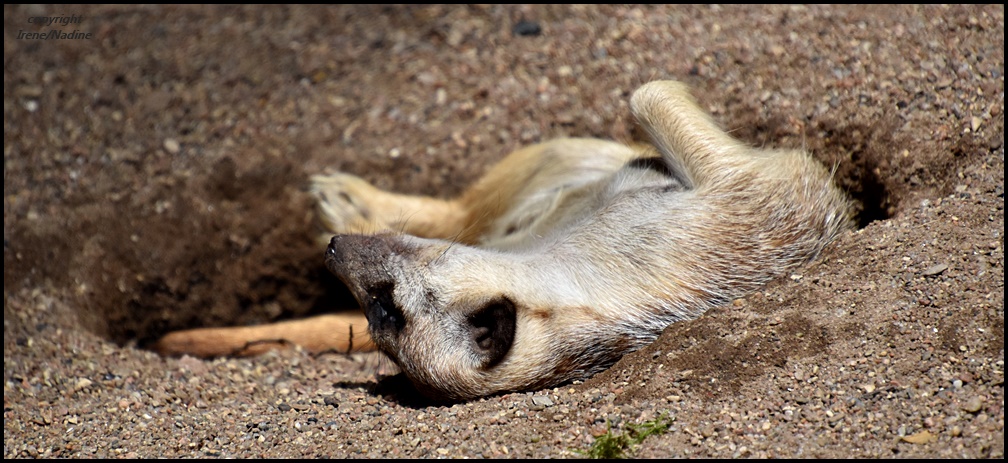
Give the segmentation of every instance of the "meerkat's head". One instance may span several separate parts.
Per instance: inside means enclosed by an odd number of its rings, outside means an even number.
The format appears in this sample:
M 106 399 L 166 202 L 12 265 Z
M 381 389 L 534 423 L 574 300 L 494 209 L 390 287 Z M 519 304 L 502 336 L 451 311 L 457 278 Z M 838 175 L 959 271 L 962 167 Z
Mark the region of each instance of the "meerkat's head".
M 515 256 L 502 256 L 493 252 L 447 241 L 423 239 L 405 235 L 338 235 L 333 237 L 326 252 L 326 264 L 352 291 L 366 314 L 369 332 L 376 345 L 393 359 L 418 390 L 432 398 L 462 400 L 489 395 L 497 392 L 519 390 L 550 385 L 585 374 L 583 363 L 593 365 L 607 363 L 600 356 L 607 346 L 593 338 L 576 342 L 568 337 L 568 330 L 586 336 L 585 329 L 571 329 L 580 323 L 577 315 L 556 317 L 535 294 L 542 288 L 525 288 L 528 277 L 515 275 Z

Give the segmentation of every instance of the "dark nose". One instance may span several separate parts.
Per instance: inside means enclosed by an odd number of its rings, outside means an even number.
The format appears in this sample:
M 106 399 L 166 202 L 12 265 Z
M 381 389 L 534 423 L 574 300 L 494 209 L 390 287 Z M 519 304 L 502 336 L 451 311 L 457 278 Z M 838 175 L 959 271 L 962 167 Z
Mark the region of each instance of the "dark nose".
M 334 235 L 331 239 L 327 248 L 326 255 L 327 258 L 333 258 L 336 254 L 339 241 L 339 235 Z
M 334 235 L 330 240 L 327 250 L 327 255 L 334 256 L 339 252 L 347 248 L 349 243 L 352 241 L 359 241 L 355 235 Z
M 380 247 L 376 247 L 367 236 L 357 235 L 336 235 L 331 238 L 325 254 L 325 261 L 328 268 L 338 276 L 347 276 L 366 272 L 375 266 L 375 262 L 383 258 Z
M 363 270 L 363 267 L 372 267 L 385 261 L 394 253 L 405 250 L 397 241 L 397 237 L 390 235 L 375 235 L 341 234 L 332 237 L 326 251 L 326 260 L 333 272 L 338 270 L 331 265 L 335 264 L 339 267 L 345 267 L 350 270 L 355 271 Z

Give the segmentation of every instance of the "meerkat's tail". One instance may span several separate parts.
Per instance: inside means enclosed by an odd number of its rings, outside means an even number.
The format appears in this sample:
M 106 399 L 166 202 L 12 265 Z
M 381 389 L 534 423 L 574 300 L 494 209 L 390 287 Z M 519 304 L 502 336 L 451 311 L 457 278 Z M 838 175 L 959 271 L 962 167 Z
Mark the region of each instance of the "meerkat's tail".
M 367 321 L 362 313 L 351 312 L 322 315 L 304 319 L 285 321 L 261 325 L 237 327 L 201 328 L 171 332 L 157 341 L 153 349 L 163 355 L 173 356 L 185 354 L 205 358 L 225 356 L 254 356 L 279 347 L 290 347 L 297 345 L 312 353 L 334 352 L 339 353 L 349 353 L 375 351 L 375 346 L 367 331 Z

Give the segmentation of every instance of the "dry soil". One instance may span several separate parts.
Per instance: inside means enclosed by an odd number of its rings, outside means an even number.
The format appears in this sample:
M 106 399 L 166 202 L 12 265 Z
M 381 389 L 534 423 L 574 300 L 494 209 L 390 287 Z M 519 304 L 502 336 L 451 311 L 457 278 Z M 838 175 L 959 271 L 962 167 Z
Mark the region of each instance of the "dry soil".
M 1004 6 L 962 6 L 9 6 L 4 9 L 4 457 L 578 457 L 603 433 L 621 434 L 632 425 L 665 416 L 672 425 L 627 452 L 637 457 L 1004 457 Z M 642 138 L 626 107 L 629 94 L 644 81 L 682 79 L 721 124 L 748 144 L 806 148 L 837 170 L 837 179 L 859 202 L 859 230 L 845 234 L 814 264 L 775 280 L 761 292 L 667 329 L 658 341 L 583 383 L 456 404 L 424 403 L 380 358 L 284 350 L 249 359 L 161 358 L 144 347 L 168 330 L 202 325 L 255 324 L 354 305 L 324 267 L 306 184 L 312 173 L 341 170 L 362 176 L 382 187 L 408 193 L 454 195 L 512 149 L 560 135 L 589 136 L 629 141 Z

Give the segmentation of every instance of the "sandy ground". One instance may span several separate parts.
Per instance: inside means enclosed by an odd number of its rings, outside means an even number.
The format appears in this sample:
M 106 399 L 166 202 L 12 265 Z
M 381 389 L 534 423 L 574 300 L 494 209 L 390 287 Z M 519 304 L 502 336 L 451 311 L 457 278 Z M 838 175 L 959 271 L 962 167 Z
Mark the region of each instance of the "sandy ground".
M 629 451 L 638 457 L 1004 457 L 1004 6 L 702 6 L 338 6 L 334 7 L 4 6 L 4 14 L 4 457 L 577 457 L 602 434 L 666 415 L 672 426 Z M 593 136 L 628 141 L 640 138 L 627 109 L 628 96 L 639 84 L 664 77 L 684 80 L 723 126 L 751 145 L 803 146 L 837 170 L 838 180 L 861 204 L 859 229 L 840 238 L 817 263 L 773 281 L 764 291 L 667 329 L 658 341 L 584 383 L 457 404 L 426 404 L 377 356 L 309 355 L 293 348 L 250 359 L 161 358 L 144 347 L 168 330 L 203 325 L 251 324 L 354 306 L 323 266 L 305 181 L 312 173 L 340 170 L 358 174 L 385 188 L 414 193 L 453 195 L 511 149 L 559 135 Z M 38 41 L 27 34 L 60 30 L 66 37 Z M 57 24 L 39 24 L 32 18 L 55 16 Z

